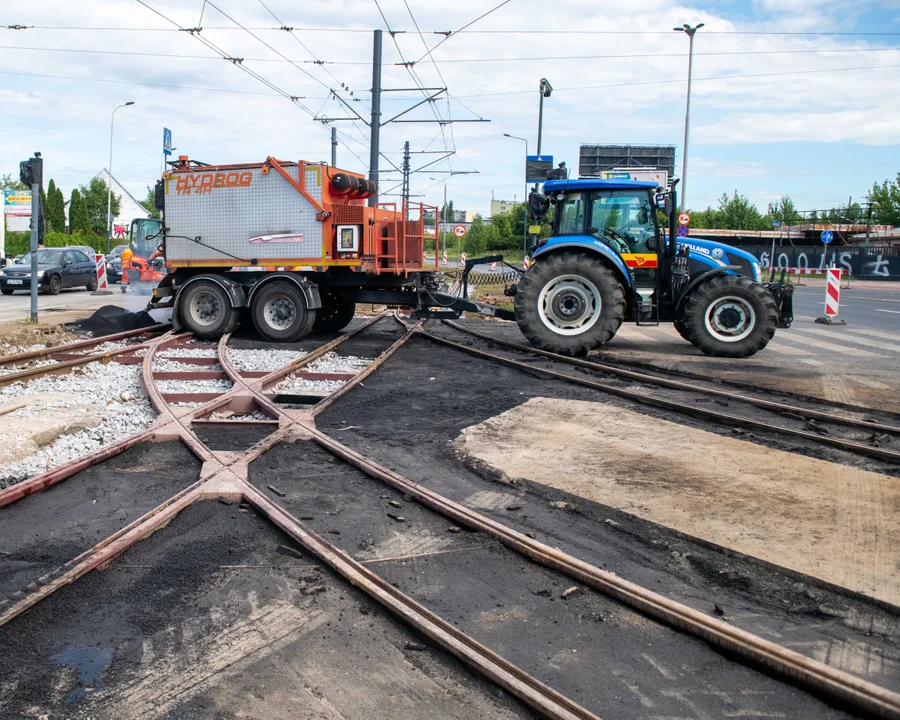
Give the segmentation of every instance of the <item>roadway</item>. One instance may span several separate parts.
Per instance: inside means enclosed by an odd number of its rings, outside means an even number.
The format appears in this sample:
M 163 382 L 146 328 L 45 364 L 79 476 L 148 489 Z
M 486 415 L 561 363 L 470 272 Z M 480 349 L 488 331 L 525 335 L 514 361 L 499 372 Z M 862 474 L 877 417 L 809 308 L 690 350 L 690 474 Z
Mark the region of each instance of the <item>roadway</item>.
M 887 332 L 895 332 L 900 340 L 900 287 L 895 283 L 883 283 L 884 287 L 879 287 L 873 283 L 864 286 L 852 281 L 850 289 L 842 288 L 840 296 L 839 317 L 845 320 L 851 326 Z M 794 297 L 795 316 L 818 317 L 824 314 L 824 303 L 825 291 L 823 282 L 806 280 L 804 284 L 795 288 Z
M 55 323 L 65 315 L 75 312 L 88 313 L 102 306 L 113 304 L 125 307 L 134 311 L 143 310 L 146 306 L 148 298 L 144 296 L 122 295 L 118 285 L 113 285 L 108 295 L 96 295 L 82 288 L 62 290 L 58 296 L 38 294 L 38 308 L 39 320 L 44 323 Z M 30 293 L 26 291 L 19 291 L 10 296 L 0 296 L 0 324 L 22 321 L 28 317 L 30 312 Z

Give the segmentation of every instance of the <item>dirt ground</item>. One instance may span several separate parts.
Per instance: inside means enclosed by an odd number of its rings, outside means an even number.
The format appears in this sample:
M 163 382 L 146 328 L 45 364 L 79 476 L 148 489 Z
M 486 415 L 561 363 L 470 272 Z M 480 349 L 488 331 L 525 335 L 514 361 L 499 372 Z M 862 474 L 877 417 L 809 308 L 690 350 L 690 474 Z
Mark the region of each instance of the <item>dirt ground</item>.
M 714 434 L 601 403 L 535 397 L 524 404 L 463 431 L 456 443 L 457 452 L 477 458 L 511 479 L 524 478 L 612 506 L 694 536 L 895 604 L 900 604 L 900 479 L 805 457 Z
M 714 543 L 810 575 L 895 604 L 900 604 L 900 479 L 762 447 L 601 403 L 543 398 L 536 398 L 464 431 L 455 444 L 458 451 L 488 464 L 509 478 L 524 478 L 614 507 Z

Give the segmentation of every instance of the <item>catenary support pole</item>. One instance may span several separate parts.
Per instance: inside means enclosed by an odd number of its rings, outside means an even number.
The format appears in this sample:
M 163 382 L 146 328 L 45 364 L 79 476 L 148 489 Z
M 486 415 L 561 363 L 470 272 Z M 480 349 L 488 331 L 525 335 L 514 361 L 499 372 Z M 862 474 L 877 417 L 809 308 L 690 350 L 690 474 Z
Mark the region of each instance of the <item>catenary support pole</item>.
M 337 147 L 338 143 L 337 136 L 337 131 L 336 126 L 331 126 L 331 167 L 337 167 Z
M 369 179 L 377 184 L 379 180 L 380 135 L 381 111 L 380 107 L 382 90 L 382 30 L 376 28 L 374 32 L 373 45 L 373 54 L 371 100 L 370 147 Z M 369 200 L 369 207 L 374 206 L 378 201 L 378 191 Z
M 689 38 L 689 63 L 685 119 L 683 153 L 683 159 L 681 183 L 680 198 L 681 198 L 680 209 L 684 211 L 687 207 L 686 200 L 686 183 L 688 168 L 689 142 L 690 122 L 690 111 L 692 76 L 692 64 L 693 58 L 694 36 L 697 31 L 704 26 L 704 23 L 699 23 L 693 27 L 685 23 L 682 27 L 673 28 L 674 31 L 685 33 Z
M 41 181 L 32 183 L 32 213 L 30 243 L 31 256 L 30 299 L 30 323 L 38 323 L 38 262 L 37 253 L 38 249 L 39 227 L 41 220 L 41 212 L 40 199 Z

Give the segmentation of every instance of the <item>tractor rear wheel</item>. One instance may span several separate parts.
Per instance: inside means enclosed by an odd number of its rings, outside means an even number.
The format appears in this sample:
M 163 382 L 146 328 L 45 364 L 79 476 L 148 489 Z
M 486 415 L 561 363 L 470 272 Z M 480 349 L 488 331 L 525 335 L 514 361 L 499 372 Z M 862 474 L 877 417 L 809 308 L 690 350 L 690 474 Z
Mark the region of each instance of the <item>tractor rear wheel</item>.
M 306 299 L 303 293 L 294 282 L 285 280 L 276 280 L 266 284 L 254 294 L 251 306 L 251 312 L 255 328 L 264 339 L 277 342 L 294 342 L 309 333 L 316 318 L 316 310 L 308 308 Z
M 736 275 L 717 275 L 693 290 L 685 301 L 682 318 L 689 341 L 706 354 L 715 357 L 741 358 L 753 355 L 765 347 L 774 335 L 777 322 L 777 309 L 775 301 L 770 292 L 762 285 L 748 278 Z
M 582 354 L 609 341 L 621 326 L 625 310 L 624 291 L 613 271 L 598 258 L 589 254 L 567 251 L 538 260 L 525 274 L 519 283 L 515 299 L 515 314 L 518 325 L 531 344 L 542 349 L 566 355 Z
M 176 312 L 183 327 L 201 339 L 215 339 L 232 330 L 237 326 L 238 311 L 232 307 L 228 294 L 221 286 L 211 280 L 199 280 L 190 284 L 178 297 Z

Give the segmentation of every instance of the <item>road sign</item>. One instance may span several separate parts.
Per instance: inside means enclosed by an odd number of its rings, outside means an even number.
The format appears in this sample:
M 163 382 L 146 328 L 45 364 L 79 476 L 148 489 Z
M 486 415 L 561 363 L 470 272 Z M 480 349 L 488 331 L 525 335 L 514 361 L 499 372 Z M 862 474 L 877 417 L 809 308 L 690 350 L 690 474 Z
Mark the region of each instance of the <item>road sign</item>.
M 684 212 L 678 215 L 678 221 L 681 226 L 685 226 L 689 224 L 690 220 L 689 214 Z
M 530 225 L 528 229 L 529 234 L 531 234 L 535 235 L 539 234 L 541 230 L 541 226 L 539 225 Z
M 172 133 L 170 129 L 164 127 L 163 131 L 163 151 L 166 156 L 170 156 L 172 153 Z
M 688 237 L 689 233 L 688 225 L 679 225 L 676 231 L 676 237 Z
M 833 239 L 833 235 L 832 231 L 828 230 L 823 230 L 820 237 L 823 243 L 826 244 L 830 243 Z
M 465 236 L 467 231 L 465 226 L 461 225 L 457 225 L 454 229 L 455 236 L 460 238 Z
M 547 178 L 547 173 L 553 169 L 553 156 L 545 155 L 528 155 L 526 158 L 526 182 L 545 182 Z
M 772 227 L 777 228 L 781 226 L 781 222 L 777 221 L 774 221 L 771 223 Z

